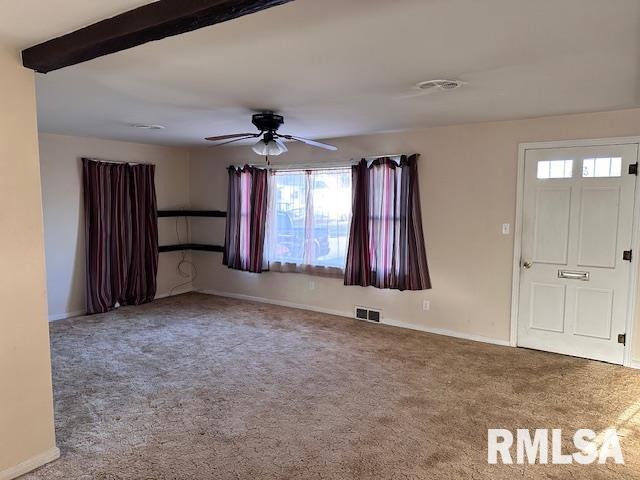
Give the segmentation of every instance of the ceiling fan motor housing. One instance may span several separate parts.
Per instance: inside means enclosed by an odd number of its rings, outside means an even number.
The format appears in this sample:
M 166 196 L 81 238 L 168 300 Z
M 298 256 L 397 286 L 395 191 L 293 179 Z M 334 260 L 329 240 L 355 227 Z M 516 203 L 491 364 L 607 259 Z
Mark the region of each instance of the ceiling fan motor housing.
M 275 132 L 284 122 L 283 116 L 270 113 L 257 113 L 252 116 L 252 122 L 260 131 L 264 131 Z

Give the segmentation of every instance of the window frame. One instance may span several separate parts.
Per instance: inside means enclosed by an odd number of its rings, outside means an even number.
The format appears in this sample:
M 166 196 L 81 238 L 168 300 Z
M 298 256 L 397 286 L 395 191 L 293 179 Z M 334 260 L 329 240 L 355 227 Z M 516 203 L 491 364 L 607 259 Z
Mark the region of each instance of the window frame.
M 337 277 L 343 277 L 350 234 L 352 211 L 353 185 L 351 164 L 350 165 L 330 166 L 296 167 L 272 169 L 269 173 L 269 201 L 266 227 L 267 231 L 265 253 L 271 271 L 287 273 L 304 273 L 314 275 Z M 307 249 L 308 241 L 306 229 L 309 210 L 318 215 L 314 202 L 315 192 L 324 188 L 318 187 L 319 176 L 323 174 L 335 175 L 338 188 L 335 193 L 343 200 L 335 204 L 344 207 L 329 213 L 326 225 L 327 231 L 327 248 L 331 249 L 331 223 L 335 222 L 336 235 L 335 239 L 339 243 L 337 255 L 340 259 L 339 265 L 306 260 L 311 254 Z M 302 199 L 293 210 L 303 209 L 302 224 L 302 253 L 289 259 L 285 256 L 274 256 L 276 237 L 280 235 L 277 229 L 279 221 L 278 216 L 280 212 L 278 198 L 279 192 L 277 180 L 278 176 L 293 175 L 300 175 L 304 189 L 302 195 Z M 319 224 L 313 223 L 314 232 Z M 344 181 L 348 178 L 348 186 Z M 333 190 L 330 185 L 328 189 Z

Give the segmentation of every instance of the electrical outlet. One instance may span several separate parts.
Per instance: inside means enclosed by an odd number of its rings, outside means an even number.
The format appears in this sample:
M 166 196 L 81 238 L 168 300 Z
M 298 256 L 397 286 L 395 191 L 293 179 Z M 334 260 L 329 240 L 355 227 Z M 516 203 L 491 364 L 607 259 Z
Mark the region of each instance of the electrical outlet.
M 423 311 L 429 311 L 430 309 L 430 300 L 423 300 Z
M 509 235 L 510 233 L 510 224 L 506 223 L 504 224 L 502 224 L 502 234 L 505 235 Z

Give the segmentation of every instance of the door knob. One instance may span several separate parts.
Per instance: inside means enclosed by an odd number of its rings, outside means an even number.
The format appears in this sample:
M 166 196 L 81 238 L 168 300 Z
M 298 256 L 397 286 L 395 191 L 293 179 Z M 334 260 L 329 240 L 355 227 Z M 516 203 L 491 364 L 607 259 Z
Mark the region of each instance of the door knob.
M 523 266 L 526 270 L 527 269 L 531 268 L 532 264 L 533 263 L 529 261 L 525 261 L 523 262 Z

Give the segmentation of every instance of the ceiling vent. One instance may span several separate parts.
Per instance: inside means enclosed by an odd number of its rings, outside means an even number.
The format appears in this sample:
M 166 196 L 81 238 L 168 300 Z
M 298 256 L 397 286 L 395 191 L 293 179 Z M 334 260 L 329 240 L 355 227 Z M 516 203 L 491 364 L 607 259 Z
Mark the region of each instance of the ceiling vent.
M 148 130 L 161 130 L 165 129 L 165 126 L 157 124 L 133 124 L 132 127 L 137 129 Z
M 464 82 L 457 80 L 451 80 L 441 79 L 439 80 L 434 80 L 424 81 L 417 84 L 416 87 L 421 90 L 426 91 L 450 91 L 459 88 L 464 85 Z

